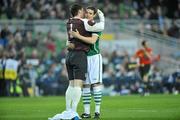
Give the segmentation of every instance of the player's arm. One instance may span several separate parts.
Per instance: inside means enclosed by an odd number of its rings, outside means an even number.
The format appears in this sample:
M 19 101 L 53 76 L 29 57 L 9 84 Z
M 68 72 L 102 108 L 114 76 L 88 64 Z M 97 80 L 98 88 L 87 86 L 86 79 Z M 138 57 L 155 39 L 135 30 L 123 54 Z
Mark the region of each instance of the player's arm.
M 132 56 L 132 60 L 136 63 L 136 67 L 139 67 L 140 65 L 140 57 L 139 53 L 140 55 L 140 50 L 136 51 L 136 53 Z
M 67 34 L 68 38 L 67 36 L 66 47 L 69 49 L 74 49 L 75 47 L 75 45 L 69 41 L 70 37 L 71 39 L 72 37 L 69 32 L 70 31 L 72 31 L 72 23 L 67 23 Z
M 140 51 L 136 51 L 136 52 L 132 57 L 134 61 L 136 59 L 139 58 L 139 54 L 138 56 L 139 52 Z
M 90 25 L 88 24 L 88 20 L 84 19 L 83 21 L 84 21 L 85 30 L 91 32 L 99 32 L 104 30 L 105 18 L 103 12 L 98 9 L 98 11 L 97 11 L 100 21 L 100 22 L 93 24 L 95 25 Z
M 91 37 L 86 37 L 79 34 L 78 30 L 74 31 L 71 31 L 70 33 L 73 37 L 77 38 L 86 43 L 90 44 L 94 44 L 98 38 L 99 37 L 98 34 L 93 33 Z

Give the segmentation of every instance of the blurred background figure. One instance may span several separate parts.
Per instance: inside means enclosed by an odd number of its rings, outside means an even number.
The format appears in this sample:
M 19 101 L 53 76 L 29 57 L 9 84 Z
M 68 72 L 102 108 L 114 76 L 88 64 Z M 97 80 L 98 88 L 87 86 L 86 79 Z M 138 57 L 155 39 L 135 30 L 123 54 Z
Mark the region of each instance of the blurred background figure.
M 150 48 L 146 40 L 144 40 L 141 42 L 141 46 L 143 46 L 136 52 L 134 57 L 137 58 L 138 58 L 138 62 L 137 64 L 139 71 L 139 73 L 141 78 L 142 86 L 141 84 L 142 88 L 142 95 L 149 95 L 150 83 L 149 78 L 150 74 L 150 70 L 152 66 L 151 64 L 156 60 L 156 61 L 160 59 L 158 55 L 158 57 L 154 57 L 152 48 Z
M 2 46 L 0 46 L 0 96 L 6 96 L 6 84 L 4 75 L 5 69 L 6 54 L 6 52 L 4 51 Z
M 17 88 L 16 90 L 17 85 L 18 73 L 18 68 L 19 64 L 17 60 L 15 58 L 15 53 L 12 51 L 7 51 L 6 56 L 7 54 L 7 58 L 5 62 L 5 68 L 4 75 L 6 83 L 6 95 L 9 96 L 17 96 L 17 90 L 16 92 Z

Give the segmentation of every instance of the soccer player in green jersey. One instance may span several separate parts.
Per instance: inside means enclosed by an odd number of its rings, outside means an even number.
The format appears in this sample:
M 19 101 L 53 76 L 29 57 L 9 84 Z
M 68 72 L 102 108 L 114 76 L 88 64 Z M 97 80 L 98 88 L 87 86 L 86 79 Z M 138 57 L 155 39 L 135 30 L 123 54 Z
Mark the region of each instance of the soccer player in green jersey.
M 80 35 L 78 31 L 72 31 L 71 34 L 74 37 L 80 39 L 85 42 L 91 44 L 90 47 L 90 49 L 87 54 L 88 66 L 88 71 L 86 81 L 84 82 L 82 95 L 84 107 L 84 113 L 80 116 L 83 118 L 91 118 L 90 111 L 91 93 L 94 97 L 95 105 L 95 111 L 94 118 L 97 119 L 100 117 L 100 109 L 102 94 L 102 57 L 100 53 L 99 44 L 99 39 L 101 35 L 101 32 L 92 32 L 92 37 L 87 37 Z M 86 10 L 85 16 L 88 20 L 88 24 L 91 26 L 95 25 L 94 18 L 95 17 L 97 12 L 101 12 L 97 14 L 102 14 L 102 12 L 99 10 L 93 7 L 87 7 Z M 91 86 L 93 90 L 92 92 L 91 90 Z

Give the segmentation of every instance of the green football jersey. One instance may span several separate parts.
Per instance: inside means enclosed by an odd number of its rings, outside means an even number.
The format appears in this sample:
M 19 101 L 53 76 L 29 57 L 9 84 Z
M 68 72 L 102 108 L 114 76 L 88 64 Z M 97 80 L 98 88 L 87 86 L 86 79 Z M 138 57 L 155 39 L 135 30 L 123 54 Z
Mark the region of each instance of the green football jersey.
M 103 32 L 99 32 L 95 33 L 98 34 L 98 38 L 94 44 L 90 45 L 90 49 L 87 54 L 87 56 L 92 56 L 100 53 L 99 44 L 100 37 L 102 33 Z

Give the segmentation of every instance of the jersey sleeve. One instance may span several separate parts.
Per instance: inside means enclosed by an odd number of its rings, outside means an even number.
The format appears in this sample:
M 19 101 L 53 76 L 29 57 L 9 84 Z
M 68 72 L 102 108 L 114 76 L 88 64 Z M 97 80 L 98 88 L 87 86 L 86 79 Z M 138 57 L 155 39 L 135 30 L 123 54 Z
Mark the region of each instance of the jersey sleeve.
M 135 57 L 143 57 L 143 51 L 141 49 L 137 51 L 135 55 L 137 56 Z
M 104 19 L 104 15 L 101 15 L 101 17 L 100 22 L 92 24 L 90 24 L 90 23 L 87 19 L 83 19 L 84 24 L 85 28 L 86 31 L 93 32 L 100 32 L 104 30 L 104 21 L 105 23 Z M 99 15 L 99 17 L 100 17 L 100 16 Z

